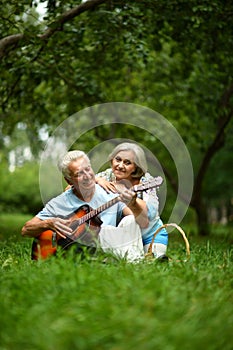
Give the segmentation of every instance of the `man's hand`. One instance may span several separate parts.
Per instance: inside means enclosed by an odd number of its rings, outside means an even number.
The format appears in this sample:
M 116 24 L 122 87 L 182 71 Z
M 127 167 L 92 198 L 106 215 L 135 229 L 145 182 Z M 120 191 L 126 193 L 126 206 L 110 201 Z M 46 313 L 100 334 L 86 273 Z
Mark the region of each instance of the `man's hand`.
M 50 220 L 50 224 L 49 225 L 51 230 L 56 232 L 58 236 L 57 239 L 59 239 L 59 237 L 65 238 L 73 233 L 73 231 L 69 226 L 69 225 L 71 222 L 71 220 L 69 218 L 68 220 L 57 218 L 53 218 L 55 219 L 48 219 Z
M 67 219 L 67 220 L 59 218 L 52 218 L 44 220 L 42 220 L 35 216 L 35 217 L 30 220 L 26 222 L 22 229 L 22 232 L 21 232 L 23 236 L 32 237 L 36 237 L 40 235 L 43 232 L 47 230 L 51 230 L 57 233 L 57 237 L 59 240 L 59 237 L 66 238 L 66 235 L 67 236 L 71 235 L 73 231 L 72 230 L 69 226 L 72 221 L 71 219 Z

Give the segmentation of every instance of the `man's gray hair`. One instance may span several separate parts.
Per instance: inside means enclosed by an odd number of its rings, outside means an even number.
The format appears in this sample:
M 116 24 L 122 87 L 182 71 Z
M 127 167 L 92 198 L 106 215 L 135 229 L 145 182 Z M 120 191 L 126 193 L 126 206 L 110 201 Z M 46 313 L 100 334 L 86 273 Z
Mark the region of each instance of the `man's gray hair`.
M 73 161 L 75 161 L 80 158 L 86 158 L 90 164 L 90 160 L 89 158 L 86 154 L 85 152 L 78 150 L 73 150 L 75 151 L 70 151 L 65 154 L 60 160 L 58 163 L 58 167 L 59 169 L 62 173 L 64 177 L 69 179 L 70 177 L 70 173 L 68 168 L 69 164 Z
M 142 148 L 136 144 L 132 143 L 124 142 L 126 143 L 122 143 L 115 147 L 108 157 L 108 160 L 112 161 L 119 152 L 124 151 L 131 151 L 134 153 L 135 157 L 134 162 L 136 165 L 136 169 L 134 173 L 132 175 L 133 178 L 140 178 L 147 172 L 148 168 L 148 167 L 145 154 Z

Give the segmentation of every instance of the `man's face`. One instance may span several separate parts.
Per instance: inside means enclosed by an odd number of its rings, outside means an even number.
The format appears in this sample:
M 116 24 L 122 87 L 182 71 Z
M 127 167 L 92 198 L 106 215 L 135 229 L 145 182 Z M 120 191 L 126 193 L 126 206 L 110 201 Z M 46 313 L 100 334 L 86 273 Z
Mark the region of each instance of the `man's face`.
M 68 169 L 69 167 L 70 176 L 69 183 L 75 187 L 75 189 L 81 193 L 84 191 L 92 190 L 95 186 L 95 175 L 88 160 L 82 157 L 70 163 Z

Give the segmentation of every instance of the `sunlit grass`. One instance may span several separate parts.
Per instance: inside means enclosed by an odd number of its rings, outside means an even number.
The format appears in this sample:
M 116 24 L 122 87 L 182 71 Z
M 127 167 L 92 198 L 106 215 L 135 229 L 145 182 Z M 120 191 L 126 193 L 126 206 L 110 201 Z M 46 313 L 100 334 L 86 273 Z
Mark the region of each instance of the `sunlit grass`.
M 232 308 L 232 249 L 226 239 L 199 239 L 190 235 L 191 257 L 187 262 L 182 261 L 186 258 L 183 241 L 174 234 L 168 251 L 172 259 L 169 263 L 159 263 L 155 261 L 145 261 L 138 264 L 132 264 L 112 259 L 105 260 L 100 256 L 87 256 L 83 261 L 70 255 L 65 259 L 60 257 L 34 263 L 30 258 L 31 240 L 27 239 L 16 241 L 12 239 L 0 241 L 0 265 L 1 269 L 0 284 L 1 297 L 0 302 L 0 349 L 46 349 L 56 350 L 71 349 L 153 349 L 217 349 L 231 350 L 233 317 Z

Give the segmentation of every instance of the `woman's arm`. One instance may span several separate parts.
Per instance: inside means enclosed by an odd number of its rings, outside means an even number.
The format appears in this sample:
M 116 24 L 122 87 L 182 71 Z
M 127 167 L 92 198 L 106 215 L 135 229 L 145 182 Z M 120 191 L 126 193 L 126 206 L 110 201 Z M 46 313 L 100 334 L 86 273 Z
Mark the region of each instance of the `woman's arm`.
M 146 202 L 136 197 L 136 194 L 129 190 L 127 190 L 121 195 L 122 197 L 122 201 L 128 206 L 123 209 L 123 213 L 125 217 L 126 216 L 132 214 L 134 215 L 135 219 L 138 224 L 142 229 L 147 228 L 149 224 L 148 213 Z M 129 192 L 130 194 L 131 192 L 131 198 L 130 196 Z

